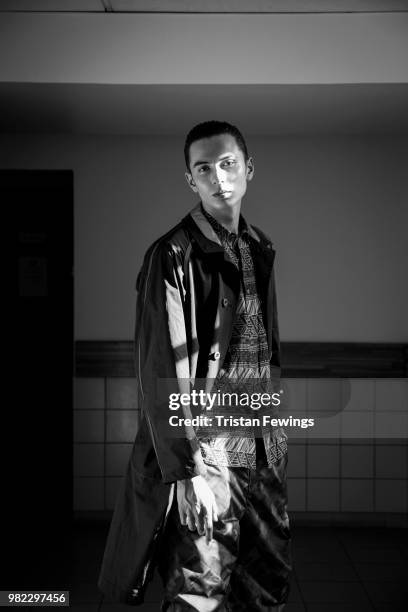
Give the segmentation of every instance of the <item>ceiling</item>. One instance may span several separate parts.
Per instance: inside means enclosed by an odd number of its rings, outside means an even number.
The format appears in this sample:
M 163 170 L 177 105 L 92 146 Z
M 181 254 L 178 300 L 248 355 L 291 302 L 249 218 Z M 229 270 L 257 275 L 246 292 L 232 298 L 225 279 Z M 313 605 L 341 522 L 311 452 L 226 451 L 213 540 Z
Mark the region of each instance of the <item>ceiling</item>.
M 1 0 L 0 12 L 110 12 L 153 12 L 220 13 L 286 13 L 375 12 L 391 12 L 408 10 L 408 0 Z
M 53 83 L 17 83 L 1 82 L 0 87 L 0 133 L 130 134 L 183 134 L 196 122 L 210 118 L 225 118 L 240 125 L 247 134 L 408 134 L 408 84 L 258 85 L 108 85 Z M 145 12 L 223 13 L 320 12 L 385 12 L 408 11 L 408 0 L 0 0 L 0 12 L 51 12 L 92 13 Z
M 246 133 L 259 134 L 381 134 L 408 135 L 408 84 L 306 85 L 112 85 L 0 83 L 0 133 L 15 133 L 125 134 L 168 135 L 183 133 L 194 123 L 212 118 L 226 119 L 241 126 Z

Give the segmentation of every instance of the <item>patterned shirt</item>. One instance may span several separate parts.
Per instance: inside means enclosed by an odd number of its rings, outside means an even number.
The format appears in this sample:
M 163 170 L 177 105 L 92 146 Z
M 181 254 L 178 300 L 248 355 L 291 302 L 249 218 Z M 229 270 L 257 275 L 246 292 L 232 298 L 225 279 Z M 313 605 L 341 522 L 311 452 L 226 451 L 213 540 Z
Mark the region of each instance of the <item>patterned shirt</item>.
M 267 392 L 270 388 L 270 373 L 269 352 L 266 331 L 264 325 L 260 299 L 257 292 L 254 267 L 249 244 L 247 223 L 241 214 L 238 235 L 229 231 L 219 223 L 201 206 L 202 212 L 213 228 L 231 261 L 240 273 L 240 290 L 230 342 L 223 364 L 215 380 L 216 390 L 231 392 L 243 387 L 249 393 L 254 391 Z M 263 443 L 256 439 L 254 430 L 250 428 L 240 430 L 234 429 L 234 435 L 226 437 L 220 435 L 211 438 L 210 431 L 200 427 L 197 433 L 204 462 L 215 465 L 256 468 L 257 452 L 265 451 L 269 467 L 281 458 L 287 450 L 286 435 L 280 427 L 277 435 L 273 436 L 271 427 L 262 428 Z

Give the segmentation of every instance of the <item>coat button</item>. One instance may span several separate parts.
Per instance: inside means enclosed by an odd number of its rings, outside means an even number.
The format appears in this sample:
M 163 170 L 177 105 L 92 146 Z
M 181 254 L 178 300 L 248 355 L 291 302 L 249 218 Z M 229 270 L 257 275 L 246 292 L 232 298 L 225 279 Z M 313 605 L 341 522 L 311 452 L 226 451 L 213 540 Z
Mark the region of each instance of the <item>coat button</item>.
M 222 302 L 221 302 L 223 307 L 227 307 L 229 305 L 229 301 L 228 298 L 222 298 Z
M 209 357 L 209 359 L 214 360 L 214 361 L 220 359 L 220 357 L 221 355 L 219 351 L 215 351 L 215 352 L 210 354 Z

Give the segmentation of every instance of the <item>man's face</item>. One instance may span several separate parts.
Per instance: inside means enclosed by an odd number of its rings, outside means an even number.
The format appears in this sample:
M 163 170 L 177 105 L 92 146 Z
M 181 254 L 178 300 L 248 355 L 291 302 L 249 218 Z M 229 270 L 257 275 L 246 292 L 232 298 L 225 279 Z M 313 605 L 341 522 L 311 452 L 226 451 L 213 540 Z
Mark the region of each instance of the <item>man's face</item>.
M 190 172 L 186 172 L 186 180 L 194 192 L 199 194 L 204 207 L 209 213 L 226 211 L 239 205 L 247 187 L 247 181 L 252 179 L 254 170 L 252 158 L 245 162 L 245 158 L 234 137 L 229 134 L 221 134 L 193 142 L 190 147 Z

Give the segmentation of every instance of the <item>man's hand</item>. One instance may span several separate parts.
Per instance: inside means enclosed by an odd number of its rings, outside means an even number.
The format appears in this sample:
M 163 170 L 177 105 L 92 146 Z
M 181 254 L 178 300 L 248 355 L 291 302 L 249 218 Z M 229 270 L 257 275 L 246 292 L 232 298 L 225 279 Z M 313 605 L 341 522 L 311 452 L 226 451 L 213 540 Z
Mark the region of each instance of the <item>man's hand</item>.
M 200 535 L 206 534 L 206 538 L 208 543 L 212 540 L 213 534 L 213 521 L 218 521 L 218 511 L 217 506 L 213 492 L 202 475 L 197 475 L 190 479 L 182 480 L 177 482 L 177 496 L 179 515 L 182 526 L 186 524 L 191 531 L 197 530 Z

